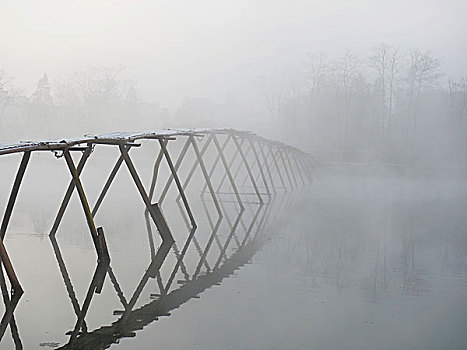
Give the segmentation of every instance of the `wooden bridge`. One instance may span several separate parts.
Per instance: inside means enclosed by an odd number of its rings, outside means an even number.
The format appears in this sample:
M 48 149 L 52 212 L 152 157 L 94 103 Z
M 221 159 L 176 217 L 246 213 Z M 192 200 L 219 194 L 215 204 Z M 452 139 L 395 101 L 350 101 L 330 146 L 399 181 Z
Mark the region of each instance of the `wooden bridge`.
M 110 267 L 111 255 L 108 250 L 103 227 L 96 225 L 95 217 L 123 163 L 129 171 L 144 205 L 148 236 L 152 237 L 151 220 L 162 240 L 160 247 L 156 250 L 153 239 L 149 240 L 152 260 L 141 282 L 131 299 L 123 304 L 124 308 L 121 319 L 111 327 L 109 332 L 97 331 L 100 339 L 115 339 L 138 328 L 141 324 L 135 325 L 136 319 L 141 320 L 141 309 L 133 310 L 142 288 L 149 278 L 156 277 L 170 249 L 176 248 L 176 243 L 163 213 L 164 201 L 172 184 L 177 188 L 177 201 L 181 201 L 182 214 L 190 231 L 190 236 L 177 256 L 177 263 L 170 279 L 160 293 L 164 300 L 143 308 L 153 310 L 147 322 L 157 318 L 153 315 L 163 314 L 216 283 L 248 260 L 257 248 L 260 240 L 252 233 L 255 223 L 257 232 L 261 232 L 266 226 L 274 201 L 281 202 L 284 194 L 298 187 L 305 186 L 312 183 L 311 159 L 308 154 L 296 148 L 277 141 L 266 139 L 250 132 L 228 129 L 169 129 L 160 131 L 137 133 L 115 133 L 74 139 L 28 142 L 0 146 L 0 156 L 11 154 L 22 154 L 21 159 L 3 217 L 0 229 L 0 258 L 3 266 L 0 280 L 6 308 L 0 324 L 0 340 L 9 324 L 13 335 L 15 329 L 13 313 L 23 293 L 23 289 L 4 244 L 4 240 L 22 182 L 33 152 L 50 151 L 59 159 L 64 159 L 72 176 L 49 235 L 65 282 L 69 290 L 66 268 L 61 263 L 61 254 L 55 239 L 58 229 L 74 191 L 78 194 L 98 260 L 96 271 L 84 303 L 81 307 L 74 305 L 78 320 L 70 339 L 70 345 L 77 341 L 85 342 L 94 337 L 77 337 L 85 326 L 84 318 L 93 294 L 100 293 L 107 273 L 118 291 L 118 285 Z M 212 232 L 207 246 L 201 251 L 197 271 L 180 290 L 168 292 L 176 272 L 183 266 L 183 257 L 190 243 L 196 236 L 197 221 L 185 191 L 197 168 L 201 169 L 204 185 L 200 192 L 210 197 L 218 216 L 216 223 L 210 221 Z M 119 155 L 94 205 L 90 205 L 81 175 L 95 148 L 106 146 L 118 147 Z M 231 232 L 215 264 L 205 276 L 199 276 L 200 266 L 207 265 L 206 255 L 215 239 L 220 222 L 225 213 L 220 195 L 231 194 L 239 213 L 231 226 Z M 130 156 L 130 150 L 139 147 L 144 140 L 156 142 L 160 151 L 154 155 L 154 164 L 150 186 L 145 188 Z M 258 209 L 248 227 L 247 233 L 241 241 L 234 235 L 245 207 L 245 202 L 254 196 Z M 162 187 L 157 186 L 160 165 L 164 158 L 170 170 L 168 178 Z M 170 142 L 177 140 L 184 142 L 175 160 L 168 147 Z M 232 239 L 236 239 L 238 248 L 235 254 L 227 258 L 226 249 Z M 187 174 L 181 174 L 181 164 L 188 161 L 191 167 Z M 216 157 L 208 165 L 205 156 L 210 148 Z M 3 270 L 7 273 L 11 288 L 8 292 Z M 159 198 L 155 201 L 156 186 L 161 190 Z M 190 147 L 195 157 L 186 157 Z M 72 157 L 73 152 L 80 154 L 79 160 Z M 43 174 L 45 181 L 48 175 Z

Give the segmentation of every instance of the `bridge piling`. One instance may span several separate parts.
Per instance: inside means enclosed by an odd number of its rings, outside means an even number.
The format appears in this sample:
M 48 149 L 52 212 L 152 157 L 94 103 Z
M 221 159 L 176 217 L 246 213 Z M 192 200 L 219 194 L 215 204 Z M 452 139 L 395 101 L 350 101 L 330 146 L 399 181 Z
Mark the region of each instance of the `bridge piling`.
M 55 236 L 59 226 L 69 202 L 72 194 L 75 188 L 75 183 L 73 179 L 71 179 L 68 187 L 64 197 L 61 204 L 55 220 L 52 228 L 48 236 L 54 237 Z M 87 149 L 83 153 L 79 162 L 77 169 L 78 175 L 80 175 L 92 151 L 92 146 L 88 145 Z

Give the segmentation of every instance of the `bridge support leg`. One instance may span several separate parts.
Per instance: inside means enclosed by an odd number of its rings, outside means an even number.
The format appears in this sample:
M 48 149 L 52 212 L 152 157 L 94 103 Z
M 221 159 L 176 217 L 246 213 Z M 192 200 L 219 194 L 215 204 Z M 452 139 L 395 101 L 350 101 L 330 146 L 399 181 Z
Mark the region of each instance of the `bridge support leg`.
M 276 190 L 272 175 L 269 162 L 268 161 L 267 157 L 264 151 L 264 145 L 263 143 L 259 143 L 260 152 L 262 156 L 264 161 L 264 165 L 262 166 L 266 167 L 267 172 L 269 177 L 273 193 L 274 194 L 276 194 Z
M 263 169 L 261 166 L 259 157 L 257 151 L 251 138 L 249 138 L 249 142 L 252 148 L 256 161 L 258 165 L 259 171 L 263 181 L 268 196 L 272 196 L 271 195 L 266 179 Z
M 193 280 L 197 277 L 201 270 L 201 267 L 204 265 L 207 269 L 209 272 L 211 269 L 207 261 L 207 255 L 215 239 L 218 244 L 219 248 L 222 249 L 222 247 L 219 241 L 218 240 L 217 232 L 219 228 L 223 218 L 219 218 L 216 223 L 206 245 L 205 249 L 201 253 L 201 249 L 200 252 L 200 259 L 193 275 Z
M 124 160 L 124 159 L 122 155 L 120 155 L 111 172 L 94 206 L 92 210 L 92 215 L 94 218 L 103 201 L 105 196 L 107 193 Z M 128 151 L 129 151 L 131 146 L 125 146 L 127 150 Z
M 295 165 L 299 174 L 303 187 L 304 186 L 306 185 L 302 172 L 301 168 L 300 170 L 300 165 L 297 159 L 297 156 L 295 152 L 292 154 L 293 160 L 294 158 Z
M 170 242 L 164 241 L 159 248 L 154 258 L 151 262 L 147 270 L 143 276 L 141 280 L 126 307 L 124 313 L 118 322 L 121 326 L 123 328 L 131 312 L 143 290 L 148 281 L 150 277 L 155 275 L 155 272 L 160 270 L 161 266 L 169 252 L 170 249 L 174 242 Z
M 19 168 L 17 172 L 4 215 L 0 229 L 0 262 L 4 267 L 12 287 L 12 294 L 22 295 L 23 290 L 14 270 L 14 269 L 3 242 L 11 217 L 20 187 L 28 164 L 31 156 L 31 152 L 24 152 Z
M 222 259 L 226 256 L 226 252 L 229 245 L 238 226 L 240 222 L 242 216 L 244 212 L 239 212 L 239 213 L 226 240 L 214 267 L 214 270 L 217 269 L 222 261 Z
M 23 290 L 14 270 L 13 266 L 4 245 L 3 240 L 0 240 L 0 253 L 1 263 L 0 265 L 4 266 L 8 277 L 10 281 L 12 289 L 12 294 L 17 294 L 21 295 L 23 292 Z
M 234 177 L 236 179 L 241 170 L 242 166 L 242 159 L 239 164 L 235 174 Z M 251 150 L 251 145 L 247 145 L 247 149 L 245 153 L 244 151 L 245 158 L 247 158 Z M 247 173 L 245 176 L 241 186 L 245 186 L 245 185 L 249 178 Z M 253 167 L 255 164 L 254 162 Z M 243 137 L 242 140 L 244 140 Z
M 175 167 L 172 161 L 169 153 L 167 149 L 166 145 L 162 139 L 159 139 L 159 142 L 171 172 L 169 179 L 159 199 L 159 204 L 162 205 L 162 202 L 165 197 L 170 186 L 174 179 L 183 202 L 193 228 L 197 227 L 195 220 L 190 207 L 179 178 L 177 174 L 178 169 L 185 156 L 187 151 L 190 144 L 190 140 L 188 138 L 178 158 Z
M 244 154 L 238 141 L 234 135 L 233 139 L 239 151 L 240 155 L 241 158 L 247 170 L 248 174 L 260 203 L 260 205 L 264 203 L 259 191 L 250 167 L 247 161 L 245 154 Z
M 9 199 L 4 215 L 0 229 L 0 239 L 4 239 L 6 232 L 12 213 L 14 205 L 16 201 L 20 186 L 22 182 L 25 172 L 27 166 L 30 160 L 31 152 L 24 152 L 19 168 L 17 172 L 13 187 L 11 191 Z
M 160 166 L 163 156 L 163 152 L 162 147 L 159 152 L 153 167 L 151 184 L 148 196 L 151 202 L 154 196 L 155 189 L 159 170 Z M 156 253 L 155 250 L 155 246 L 151 227 L 149 219 L 149 213 L 146 207 L 144 213 L 145 217 L 146 225 L 148 233 L 148 237 L 151 253 L 151 259 L 153 259 Z M 168 140 L 164 140 L 164 144 L 167 146 Z
M 219 204 L 211 182 L 203 160 L 200 152 L 196 142 L 193 136 L 189 136 L 191 143 L 196 155 L 198 161 L 202 171 L 203 175 L 208 186 L 209 191 L 211 192 L 211 196 L 214 202 L 216 209 L 220 218 L 221 217 L 223 216 L 222 211 Z
M 222 148 L 221 147 L 215 134 L 213 134 L 213 140 L 218 152 L 218 156 L 219 156 L 221 160 L 225 170 L 225 172 L 229 180 L 233 190 L 236 198 L 240 207 L 240 210 L 244 210 L 244 206 L 243 204 L 239 193 L 233 177 L 228 163 L 223 153 L 225 146 L 231 137 L 232 136 L 228 136 L 226 141 Z
M 110 259 L 105 242 L 104 236 L 102 228 L 97 229 L 95 225 L 89 205 L 80 179 L 79 174 L 75 166 L 69 150 L 64 150 L 64 156 L 71 174 L 81 202 L 82 206 L 96 251 L 98 256 L 98 260 L 107 262 L 111 260 Z
M 60 271 L 68 293 L 68 295 L 71 301 L 72 306 L 77 317 L 79 317 L 81 310 L 81 308 L 75 294 L 73 286 L 66 267 L 65 261 L 64 261 L 57 241 L 55 237 L 51 236 L 50 238 L 52 245 Z M 83 328 L 86 332 L 87 328 L 85 323 L 83 324 Z
M 151 204 L 150 200 L 146 192 L 134 166 L 128 154 L 128 149 L 123 143 L 118 146 L 129 171 L 138 190 L 142 199 L 154 222 L 160 234 L 163 241 L 168 242 L 174 242 L 173 236 L 168 229 L 162 223 L 158 214 Z
M 225 217 L 228 225 L 231 229 L 233 227 L 232 222 L 231 222 L 229 217 L 227 213 L 227 211 L 225 207 L 222 203 L 222 201 L 219 202 L 221 206 L 223 211 L 225 212 Z M 238 248 L 240 246 L 240 242 L 236 234 L 234 232 L 233 237 L 233 238 L 236 243 Z M 241 223 L 246 230 L 244 223 L 241 219 Z
M 258 164 L 259 167 L 266 167 L 267 165 L 267 163 L 266 162 L 262 164 L 260 163 L 262 162 L 255 162 L 254 165 Z M 256 183 L 257 181 L 258 183 L 261 176 L 261 174 L 259 171 L 256 175 L 255 179 Z M 261 151 L 261 148 L 262 146 L 260 142 L 257 142 L 259 151 Z M 260 154 L 259 152 L 258 155 Z
M 208 221 L 212 230 L 214 230 L 214 227 L 213 222 L 209 214 L 206 202 L 203 197 L 201 197 L 202 205 L 208 219 Z M 215 241 L 219 249 L 222 250 L 222 245 L 220 241 L 218 236 L 216 234 L 215 239 Z M 223 220 L 225 218 L 223 217 L 219 217 L 216 224 L 220 224 L 219 220 Z M 225 217 L 227 222 L 230 223 L 227 213 L 226 213 Z M 210 268 L 206 261 L 205 267 L 209 270 Z M 200 247 L 199 251 L 200 253 L 200 257 L 202 256 L 202 252 Z M 220 203 L 222 206 L 221 202 Z
M 268 144 L 269 152 L 271 156 L 276 169 L 280 179 L 285 192 L 287 192 L 287 188 L 285 184 L 285 182 L 282 176 L 279 165 L 278 165 L 276 157 L 276 154 L 274 154 L 272 145 L 270 144 Z
M 58 212 L 52 228 L 48 236 L 54 237 L 55 236 L 67 206 L 68 206 L 70 199 L 75 187 L 75 183 L 73 179 L 70 182 Z M 88 148 L 84 151 L 80 160 L 78 164 L 77 171 L 78 175 L 80 175 L 91 153 L 92 147 L 88 144 Z
M 310 168 L 305 165 L 303 160 L 304 156 L 302 155 L 300 155 L 300 157 L 298 159 L 301 165 L 301 166 L 305 173 L 309 182 L 309 184 L 312 184 L 313 180 L 311 173 L 311 172 Z
M 152 200 L 154 195 L 157 179 L 160 166 L 161 163 L 164 155 L 164 153 L 162 147 L 159 151 L 159 152 L 153 167 L 152 178 L 149 192 L 149 196 L 150 200 Z M 167 146 L 168 140 L 164 140 L 164 145 Z
M 304 168 L 307 169 L 308 175 L 309 173 L 310 182 L 314 181 L 313 180 L 312 171 L 312 164 L 310 159 L 308 158 L 303 157 L 303 159 L 302 159 L 305 164 L 304 163 Z
M 16 292 L 11 294 L 11 299 L 8 292 L 6 282 L 3 273 L 3 271 L 0 266 L 0 283 L 1 291 L 3 296 L 5 307 L 5 311 L 3 316 L 0 322 L 0 340 L 1 340 L 5 332 L 8 325 L 10 325 L 10 330 L 15 344 L 17 349 L 22 349 L 22 346 L 15 320 L 14 315 L 14 311 L 23 293 Z
M 228 165 L 230 169 L 233 165 L 239 154 L 239 149 L 237 148 L 236 147 L 235 152 L 230 161 Z M 226 178 L 227 178 L 227 174 L 224 174 L 217 188 L 218 193 L 219 192 Z M 241 168 L 241 164 L 240 164 L 237 169 L 235 175 L 234 173 L 233 179 L 235 180 L 237 175 Z M 245 139 L 241 139 L 240 144 L 240 146 L 243 146 L 244 140 Z M 234 136 L 232 135 L 229 136 L 233 139 Z
M 260 212 L 263 208 L 263 205 L 259 205 L 257 211 L 256 211 L 251 223 L 250 224 L 248 228 L 245 236 L 240 246 L 240 248 L 244 246 L 246 243 L 251 234 L 251 232 L 257 219 Z
M 287 167 L 286 163 L 281 150 L 279 146 L 277 149 L 277 155 L 278 153 L 284 167 L 284 170 L 286 174 L 292 190 L 294 187 L 288 170 Z
M 167 283 L 163 291 L 164 294 L 167 294 L 172 284 L 177 272 L 180 267 L 182 267 L 182 271 L 185 275 L 187 279 L 189 277 L 183 262 L 184 257 L 193 238 L 196 230 L 196 228 L 192 228 L 190 232 L 190 234 L 185 243 L 181 253 L 180 254 L 177 258 L 177 262 L 175 267 L 169 278 Z
M 64 282 L 75 313 L 78 320 L 82 318 L 81 325 L 78 330 L 82 330 L 83 332 L 87 332 L 87 327 L 86 323 L 82 314 L 83 311 L 80 306 L 73 288 L 73 286 L 64 261 L 57 241 L 55 237 L 50 237 L 50 238 L 60 271 Z M 108 267 L 107 271 L 109 275 L 110 279 L 121 302 L 124 307 L 127 305 L 125 298 L 122 291 L 112 270 L 108 262 L 99 262 L 98 264 L 101 268 L 106 266 Z M 105 274 L 99 274 L 99 278 L 92 277 L 97 281 L 103 281 L 98 283 L 96 282 L 94 286 L 102 285 Z M 92 292 L 100 293 L 100 289 L 94 288 Z
M 184 182 L 182 186 L 184 190 L 186 189 L 199 163 L 198 157 L 197 159 L 196 157 L 195 161 L 190 170 L 187 177 Z M 201 157 L 203 156 L 211 142 L 212 142 L 212 136 L 209 136 L 208 140 L 206 142 L 200 152 Z M 177 200 L 181 199 L 180 198 L 180 194 L 179 194 L 176 199 Z M 207 186 L 207 182 L 206 181 L 205 186 Z M 209 174 L 209 178 L 210 176 L 212 174 Z
M 217 166 L 220 160 L 220 156 L 218 153 L 213 163 L 209 172 L 209 176 L 212 177 Z M 222 151 L 224 151 L 224 150 L 227 145 L 230 138 L 230 136 L 228 136 L 222 146 Z M 201 193 L 202 196 L 205 192 L 207 187 L 207 184 L 204 184 Z
M 292 163 L 291 163 L 289 155 L 290 151 L 288 150 L 284 150 L 285 156 L 289 165 L 290 171 L 292 174 L 293 180 L 294 178 L 295 187 L 298 187 L 298 183 L 296 177 L 295 172 L 293 168 Z
M 70 337 L 68 344 L 72 345 L 76 339 L 80 331 L 85 323 L 85 318 L 89 308 L 92 299 L 95 293 L 99 294 L 103 283 L 109 267 L 109 262 L 99 262 L 97 266 L 90 285 L 89 287 L 74 329 Z
M 257 230 L 256 231 L 253 237 L 250 241 L 254 241 L 253 242 L 257 241 L 258 237 L 258 235 L 261 231 L 266 225 L 267 222 L 266 221 L 267 217 L 270 216 L 272 205 L 268 205 L 265 209 L 265 210 L 258 224 Z

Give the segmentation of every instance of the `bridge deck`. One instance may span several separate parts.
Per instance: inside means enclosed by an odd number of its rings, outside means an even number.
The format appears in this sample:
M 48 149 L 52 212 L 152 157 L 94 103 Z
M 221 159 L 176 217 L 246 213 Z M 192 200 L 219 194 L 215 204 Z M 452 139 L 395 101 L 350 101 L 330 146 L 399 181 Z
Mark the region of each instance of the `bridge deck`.
M 32 151 L 58 151 L 85 144 L 113 144 L 117 145 L 123 143 L 127 143 L 145 139 L 161 139 L 179 136 L 200 136 L 208 134 L 233 134 L 252 137 L 261 141 L 303 153 L 302 151 L 297 148 L 290 146 L 278 141 L 266 139 L 250 132 L 233 129 L 215 129 L 199 128 L 197 129 L 166 129 L 153 131 L 135 132 L 117 132 L 98 135 L 86 135 L 81 138 L 76 138 L 49 140 L 29 141 L 24 141 L 13 144 L 0 144 L 0 155 Z

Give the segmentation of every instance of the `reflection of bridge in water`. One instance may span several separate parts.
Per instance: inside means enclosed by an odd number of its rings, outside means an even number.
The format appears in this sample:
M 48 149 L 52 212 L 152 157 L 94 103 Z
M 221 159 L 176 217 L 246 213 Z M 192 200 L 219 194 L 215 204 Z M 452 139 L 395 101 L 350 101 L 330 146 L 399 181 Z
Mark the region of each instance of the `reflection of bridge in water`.
M 50 233 L 50 240 L 77 320 L 68 343 L 62 348 L 106 348 L 123 337 L 134 336 L 134 331 L 138 330 L 215 285 L 246 263 L 263 244 L 271 227 L 286 210 L 289 191 L 312 182 L 309 156 L 298 149 L 245 132 L 223 129 L 196 129 L 192 130 L 169 130 L 160 132 L 136 134 L 120 133 L 63 141 L 33 142 L 0 146 L 0 154 L 23 153 L 22 158 L 6 208 L 1 227 L 0 254 L 2 265 L 0 282 L 6 310 L 0 323 L 0 340 L 9 324 L 16 347 L 22 348 L 14 316 L 14 312 L 23 292 L 3 242 L 22 180 L 32 152 L 48 150 L 65 159 L 72 178 Z M 127 166 L 145 207 L 145 217 L 151 261 L 130 298 L 125 296 L 113 271 L 110 256 L 102 227 L 97 227 L 94 219 L 123 163 Z M 57 230 L 75 189 L 78 193 L 98 259 L 94 274 L 82 305 L 78 301 L 56 237 Z M 80 176 L 87 161 L 97 145 L 113 145 L 119 148 L 120 154 L 93 208 L 89 204 Z M 94 295 L 101 293 L 107 274 L 122 305 L 122 310 L 115 310 L 113 314 L 120 317 L 110 325 L 89 331 L 85 320 Z M 140 146 L 137 140 L 156 140 L 160 147 L 154 165 L 150 187 L 146 191 L 129 154 L 130 149 Z M 192 209 L 194 200 L 188 198 L 186 191 L 197 168 L 201 170 L 203 182 L 201 189 L 201 205 L 208 221 L 209 237 L 203 246 L 198 240 L 199 226 Z M 163 213 L 165 200 L 173 182 L 177 190 L 176 203 L 186 226 L 188 236 L 184 239 L 174 238 L 170 222 Z M 152 301 L 140 307 L 136 306 L 147 283 L 152 279 L 156 281 L 158 293 L 151 293 Z M 184 260 L 189 248 L 194 246 L 197 253 L 197 260 L 190 273 Z M 156 186 L 160 176 L 159 170 L 164 157 L 169 169 L 168 178 L 163 187 Z M 172 161 L 168 141 L 184 140 L 176 161 Z M 166 278 L 161 274 L 161 268 L 169 263 L 167 258 L 172 252 L 176 263 Z M 181 168 L 183 163 L 190 163 L 191 167 L 183 181 Z M 81 152 L 81 158 L 76 166 L 72 156 L 72 152 Z M 220 233 L 221 225 L 225 225 L 227 236 L 223 242 Z M 156 228 L 161 240 L 159 247 L 152 225 Z M 158 201 L 154 203 L 156 188 L 160 188 Z M 175 280 L 180 273 L 184 278 Z M 188 155 L 191 147 L 193 158 Z M 9 293 L 7 283 L 12 287 Z

